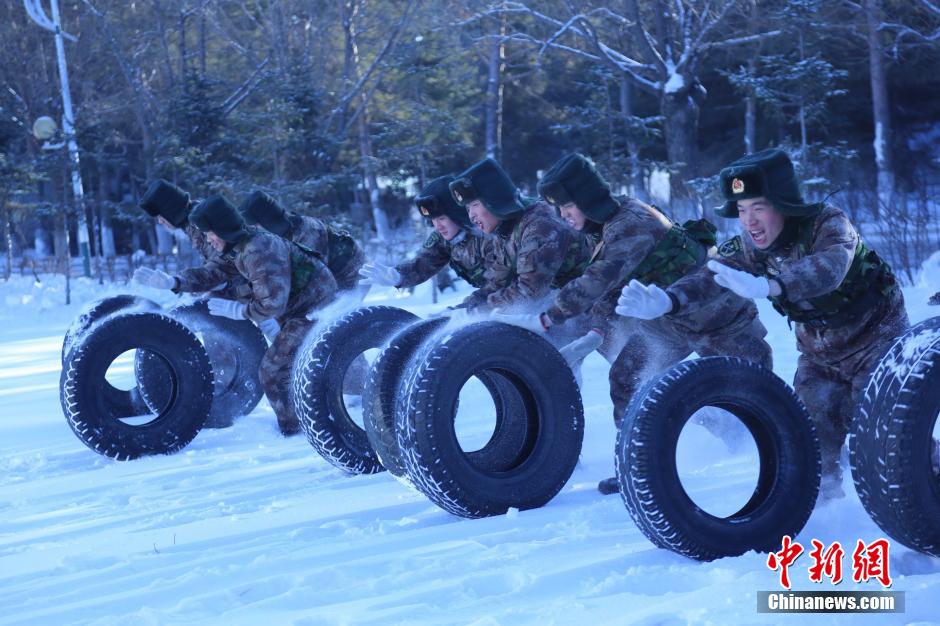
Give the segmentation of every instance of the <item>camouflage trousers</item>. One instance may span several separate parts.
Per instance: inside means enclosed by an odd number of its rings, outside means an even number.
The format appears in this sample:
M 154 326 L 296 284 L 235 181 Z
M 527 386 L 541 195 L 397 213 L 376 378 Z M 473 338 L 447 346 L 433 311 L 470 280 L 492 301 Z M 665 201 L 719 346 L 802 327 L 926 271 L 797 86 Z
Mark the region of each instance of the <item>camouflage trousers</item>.
M 300 432 L 300 424 L 290 398 L 292 370 L 296 355 L 308 333 L 315 323 L 303 317 L 295 317 L 284 322 L 274 340 L 264 355 L 259 370 L 259 377 L 266 396 L 276 416 L 280 430 L 286 437 Z
M 622 317 L 612 337 L 601 346 L 600 351 L 611 364 L 609 374 L 610 394 L 614 407 L 614 420 L 619 430 L 632 396 L 648 381 L 695 352 L 701 357 L 716 356 L 728 356 L 739 357 L 772 369 L 772 349 L 765 340 L 766 330 L 758 318 L 743 317 L 711 333 L 695 333 L 671 322 L 668 318 L 646 321 Z
M 839 459 L 844 441 L 856 413 L 858 404 L 872 372 L 894 339 L 907 329 L 909 322 L 900 294 L 854 325 L 839 328 L 815 330 L 804 325 L 797 325 L 798 347 L 801 353 L 794 379 L 794 389 L 807 408 L 815 424 L 820 443 L 823 475 L 840 479 L 842 470 Z

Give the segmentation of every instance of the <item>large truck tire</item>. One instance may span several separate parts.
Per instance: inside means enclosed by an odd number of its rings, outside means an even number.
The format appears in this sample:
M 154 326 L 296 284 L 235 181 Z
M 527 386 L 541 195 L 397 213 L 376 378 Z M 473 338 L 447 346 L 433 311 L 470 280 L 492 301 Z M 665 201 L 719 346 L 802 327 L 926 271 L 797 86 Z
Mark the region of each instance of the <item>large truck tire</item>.
M 424 349 L 414 364 L 410 381 L 406 384 L 407 410 L 398 412 L 396 428 L 398 442 L 411 482 L 441 508 L 459 516 L 473 518 L 504 514 L 509 508 L 528 509 L 543 506 L 561 490 L 573 472 L 581 450 L 584 425 L 582 399 L 576 382 L 562 355 L 543 338 L 527 330 L 495 321 L 470 324 L 443 335 Z M 455 418 L 460 392 L 467 379 L 491 375 L 502 385 L 510 385 L 523 405 L 504 417 L 522 432 L 521 443 L 507 436 L 507 448 L 498 454 L 512 453 L 501 463 L 482 462 L 460 447 L 455 431 Z M 508 394 L 504 388 L 491 393 Z
M 380 472 L 385 469 L 372 447 L 364 429 L 357 425 L 348 412 L 343 399 L 343 389 L 347 370 L 366 350 L 383 347 L 397 332 L 418 319 L 414 314 L 394 307 L 375 306 L 357 309 L 347 314 L 308 339 L 298 356 L 292 383 L 292 393 L 295 410 L 308 441 L 324 459 L 340 469 L 355 474 L 368 474 Z
M 772 372 L 746 360 L 730 357 L 711 357 L 680 363 L 647 384 L 633 398 L 617 436 L 615 464 L 621 496 L 636 525 L 656 545 L 701 561 L 739 555 L 751 550 L 770 551 L 778 547 L 782 535 L 796 536 L 806 523 L 814 507 L 820 484 L 820 455 L 817 435 L 807 410 L 791 388 Z M 722 519 L 700 509 L 684 490 L 677 470 L 676 451 L 681 430 L 697 410 L 709 406 L 723 409 L 738 417 L 754 438 L 761 462 L 754 492 L 740 510 Z
M 213 375 L 208 355 L 195 334 L 179 322 L 159 313 L 116 314 L 101 322 L 71 349 L 60 378 L 60 400 L 69 425 L 82 442 L 97 453 L 119 460 L 128 460 L 148 455 L 173 453 L 187 445 L 199 432 L 208 416 L 212 401 Z M 118 356 L 129 350 L 147 351 L 163 362 L 172 388 L 167 401 L 146 423 L 123 419 L 98 391 L 110 365 Z
M 264 393 L 259 378 L 259 367 L 268 345 L 260 329 L 249 320 L 236 320 L 209 314 L 207 300 L 199 300 L 192 303 L 172 308 L 166 314 L 184 324 L 200 339 L 210 358 L 215 379 L 212 407 L 204 428 L 226 428 L 232 426 L 236 419 L 251 412 L 258 404 Z M 161 406 L 166 402 L 169 392 L 168 384 L 169 378 L 160 369 L 160 360 L 147 353 L 140 353 L 135 362 L 135 369 L 142 397 L 152 409 Z
M 880 528 L 893 539 L 913 549 L 935 556 L 940 556 L 940 479 L 934 432 L 940 411 L 940 317 L 934 317 L 914 326 L 894 342 L 874 370 L 860 401 L 859 410 L 848 437 L 852 476 L 862 505 Z
M 61 360 L 64 366 L 69 353 L 76 343 L 80 342 L 93 326 L 117 312 L 148 311 L 160 311 L 160 305 L 148 299 L 136 296 L 123 294 L 105 298 L 88 304 L 72 323 L 64 336 L 61 352 Z M 105 403 L 109 405 L 114 413 L 124 417 L 129 417 L 147 412 L 149 408 L 137 386 L 127 390 L 117 388 L 104 379 L 99 389 Z M 166 371 L 158 364 L 154 373 L 159 376 L 166 376 Z

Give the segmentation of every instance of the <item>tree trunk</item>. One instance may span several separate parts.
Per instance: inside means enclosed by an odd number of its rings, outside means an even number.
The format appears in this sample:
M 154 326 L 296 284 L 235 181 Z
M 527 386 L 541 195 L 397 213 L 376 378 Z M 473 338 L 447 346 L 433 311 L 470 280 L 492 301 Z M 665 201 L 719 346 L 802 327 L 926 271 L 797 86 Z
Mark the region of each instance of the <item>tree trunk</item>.
M 689 190 L 684 186 L 684 181 L 697 175 L 697 157 L 696 142 L 699 117 L 699 108 L 692 98 L 688 85 L 676 91 L 663 93 L 661 100 L 661 111 L 664 118 L 663 125 L 668 159 L 675 169 L 670 176 L 670 208 L 677 217 L 692 217 L 698 213 Z
M 642 168 L 639 155 L 639 148 L 637 142 L 632 138 L 628 120 L 633 117 L 633 109 L 632 86 L 628 77 L 625 75 L 621 77 L 619 95 L 621 113 L 623 117 L 625 140 L 630 163 L 630 196 L 645 202 L 649 202 L 649 196 L 647 192 Z
M 488 61 L 488 75 L 485 110 L 486 144 L 486 155 L 498 161 L 501 157 L 502 139 L 503 98 L 504 88 L 502 77 L 505 67 L 505 43 L 501 38 L 505 33 L 505 13 L 500 18 L 501 22 L 499 34 L 500 38 L 494 38 L 491 42 Z
M 877 173 L 877 182 L 878 204 L 875 215 L 877 219 L 881 210 L 893 208 L 894 202 L 895 176 L 891 147 L 893 138 L 889 104 L 888 85 L 884 62 L 884 54 L 879 29 L 882 19 L 882 12 L 880 0 L 865 0 L 864 5 L 867 24 L 867 36 L 869 51 L 869 62 L 874 124 L 874 139 L 873 143 Z

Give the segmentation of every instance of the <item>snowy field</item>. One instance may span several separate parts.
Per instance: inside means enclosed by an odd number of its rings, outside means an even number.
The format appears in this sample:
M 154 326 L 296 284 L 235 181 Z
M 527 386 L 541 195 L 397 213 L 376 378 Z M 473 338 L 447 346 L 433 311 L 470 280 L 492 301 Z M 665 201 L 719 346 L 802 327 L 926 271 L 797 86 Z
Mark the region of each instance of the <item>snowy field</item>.
M 167 302 L 173 297 L 136 287 L 102 288 L 92 281 L 73 280 L 73 305 L 65 307 L 62 277 L 47 277 L 40 287 L 27 278 L 15 277 L 0 287 L 0 624 L 572 624 L 793 623 L 940 623 L 940 561 L 891 543 L 893 589 L 907 593 L 904 615 L 757 615 L 756 592 L 779 589 L 778 574 L 766 568 L 764 553 L 699 563 L 654 547 L 634 526 L 619 496 L 602 497 L 594 488 L 598 480 L 613 474 L 614 431 L 604 362 L 596 353 L 584 366 L 585 441 L 580 464 L 562 492 L 544 508 L 472 521 L 451 516 L 388 475 L 347 476 L 318 457 L 303 436 L 282 439 L 266 401 L 229 430 L 205 430 L 177 455 L 116 462 L 88 450 L 69 430 L 59 402 L 60 349 L 64 332 L 84 303 L 115 293 L 134 292 Z M 755 479 L 753 448 L 747 445 L 730 448 L 697 425 L 687 427 L 679 460 L 689 492 L 705 510 L 721 511 L 743 502 Z M 806 553 L 791 570 L 794 590 L 880 590 L 878 582 L 851 583 L 851 551 L 857 540 L 872 541 L 882 535 L 863 510 L 847 478 L 846 498 L 818 507 L 798 539 L 808 547 L 812 538 L 846 545 L 845 580 L 836 587 L 809 582 Z M 796 363 L 794 339 L 784 320 L 764 302 L 759 305 L 774 348 L 776 374 L 791 382 Z M 940 286 L 940 259 L 936 254 L 915 285 L 905 290 L 912 321 L 940 313 L 925 302 Z M 366 304 L 389 304 L 425 314 L 460 300 L 462 293 L 447 292 L 440 304 L 432 306 L 427 284 L 410 296 L 386 290 L 371 293 Z M 469 438 L 487 424 L 466 424 Z

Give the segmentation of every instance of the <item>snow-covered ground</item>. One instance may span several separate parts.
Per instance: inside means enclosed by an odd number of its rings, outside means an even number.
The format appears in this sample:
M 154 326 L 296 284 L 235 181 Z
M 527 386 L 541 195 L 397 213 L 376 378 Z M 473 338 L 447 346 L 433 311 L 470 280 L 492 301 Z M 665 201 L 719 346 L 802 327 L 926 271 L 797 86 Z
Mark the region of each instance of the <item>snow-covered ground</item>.
M 206 430 L 177 455 L 116 462 L 90 451 L 70 432 L 59 402 L 60 351 L 63 334 L 83 304 L 112 293 L 134 292 L 169 302 L 173 297 L 137 287 L 103 287 L 82 279 L 73 281 L 73 305 L 65 307 L 62 277 L 46 277 L 42 286 L 17 276 L 0 288 L 0 624 L 168 624 L 179 623 L 262 624 L 627 624 L 836 622 L 840 615 L 757 615 L 756 592 L 779 589 L 778 573 L 768 570 L 764 553 L 699 563 L 654 547 L 634 526 L 619 496 L 603 497 L 594 489 L 598 480 L 612 474 L 614 438 L 605 362 L 595 353 L 584 364 L 585 441 L 581 461 L 565 489 L 544 508 L 471 521 L 449 515 L 387 474 L 348 477 L 318 457 L 303 437 L 281 438 L 266 402 L 229 430 Z M 680 454 L 688 490 L 706 510 L 724 511 L 754 485 L 753 447 L 744 445 L 733 453 L 700 427 L 689 425 Z M 846 482 L 847 498 L 818 507 L 798 539 L 808 548 L 812 538 L 846 547 L 846 580 L 836 587 L 809 582 L 806 553 L 791 570 L 794 589 L 880 590 L 879 583 L 851 583 L 851 550 L 858 538 L 868 542 L 882 536 Z M 851 619 L 874 623 L 937 623 L 940 617 L 940 561 L 892 543 L 890 566 L 895 590 L 906 592 L 906 614 L 855 616 Z M 766 303 L 760 303 L 761 316 L 770 331 L 777 374 L 791 381 L 797 360 L 792 333 Z M 904 289 L 913 322 L 940 312 L 925 302 L 940 286 L 940 257 L 935 255 L 915 286 Z M 460 299 L 463 293 L 447 292 L 441 304 L 432 305 L 426 284 L 409 297 L 389 289 L 371 294 L 366 303 L 394 304 L 423 315 Z

